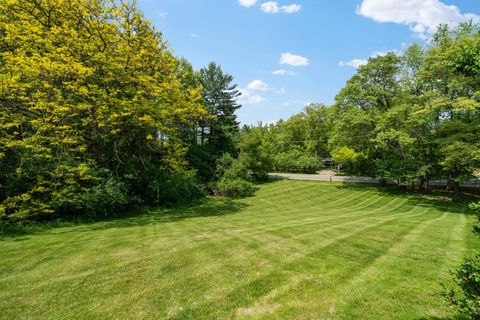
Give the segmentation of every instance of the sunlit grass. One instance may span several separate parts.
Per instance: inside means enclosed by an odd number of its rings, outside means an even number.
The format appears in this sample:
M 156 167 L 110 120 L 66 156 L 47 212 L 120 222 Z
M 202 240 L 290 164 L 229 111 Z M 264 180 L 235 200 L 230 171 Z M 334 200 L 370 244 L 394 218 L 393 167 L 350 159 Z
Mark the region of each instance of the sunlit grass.
M 441 282 L 450 283 L 449 271 L 459 263 L 466 252 L 479 245 L 470 232 L 472 219 L 465 211 L 465 205 L 393 192 L 363 185 L 292 181 L 279 181 L 262 185 L 255 197 L 235 201 L 209 200 L 192 208 L 164 209 L 107 221 L 46 230 L 0 240 L 0 319 L 252 319 L 435 319 L 453 316 L 441 298 Z

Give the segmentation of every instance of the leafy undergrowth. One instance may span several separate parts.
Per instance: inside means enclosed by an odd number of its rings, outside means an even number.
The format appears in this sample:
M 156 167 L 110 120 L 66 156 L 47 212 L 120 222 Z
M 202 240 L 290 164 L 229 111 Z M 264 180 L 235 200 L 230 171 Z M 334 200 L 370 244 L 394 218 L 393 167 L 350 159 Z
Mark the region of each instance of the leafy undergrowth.
M 441 282 L 450 285 L 450 271 L 460 263 L 464 255 L 480 245 L 471 232 L 472 218 L 464 204 L 428 197 L 404 194 L 363 185 L 281 180 L 262 185 L 254 197 L 238 200 L 210 199 L 194 206 L 165 209 L 152 209 L 120 218 L 90 223 L 78 223 L 5 238 L 0 242 L 0 319 L 46 318 L 51 319 L 233 319 L 446 319 L 456 316 L 443 304 Z

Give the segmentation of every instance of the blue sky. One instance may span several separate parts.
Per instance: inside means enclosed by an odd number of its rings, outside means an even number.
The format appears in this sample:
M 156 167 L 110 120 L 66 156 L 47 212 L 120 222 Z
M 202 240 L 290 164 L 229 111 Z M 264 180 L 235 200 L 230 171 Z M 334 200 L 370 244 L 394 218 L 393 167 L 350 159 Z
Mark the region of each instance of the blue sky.
M 355 72 L 355 67 L 363 63 L 370 56 L 393 50 L 400 52 L 406 45 L 416 42 L 425 44 L 425 40 L 439 22 L 453 24 L 470 19 L 480 21 L 480 9 L 479 0 L 286 0 L 272 1 L 264 0 L 139 0 L 139 5 L 146 15 L 163 34 L 176 55 L 186 57 L 197 70 L 212 61 L 221 64 L 224 71 L 235 76 L 235 82 L 242 90 L 243 96 L 240 100 L 244 106 L 238 112 L 239 120 L 244 124 L 254 124 L 260 121 L 265 123 L 287 118 L 303 109 L 306 103 L 312 102 L 333 103 L 335 95 Z

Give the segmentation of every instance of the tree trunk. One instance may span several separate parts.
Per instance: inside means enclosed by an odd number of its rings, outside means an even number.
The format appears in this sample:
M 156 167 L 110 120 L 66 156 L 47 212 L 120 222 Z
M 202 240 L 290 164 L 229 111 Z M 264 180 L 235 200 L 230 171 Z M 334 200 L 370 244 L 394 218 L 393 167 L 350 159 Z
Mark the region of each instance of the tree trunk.
M 427 193 L 428 193 L 429 189 L 429 178 L 427 177 L 421 177 L 420 182 L 420 184 L 419 189 L 424 192 Z
M 423 177 L 420 178 L 419 190 L 421 191 L 425 191 L 426 179 Z
M 379 182 L 380 182 L 380 186 L 383 187 L 385 187 L 387 183 L 386 179 L 382 178 L 381 178 Z
M 457 181 L 453 181 L 453 190 L 455 199 L 459 199 L 461 196 L 461 192 L 460 183 Z

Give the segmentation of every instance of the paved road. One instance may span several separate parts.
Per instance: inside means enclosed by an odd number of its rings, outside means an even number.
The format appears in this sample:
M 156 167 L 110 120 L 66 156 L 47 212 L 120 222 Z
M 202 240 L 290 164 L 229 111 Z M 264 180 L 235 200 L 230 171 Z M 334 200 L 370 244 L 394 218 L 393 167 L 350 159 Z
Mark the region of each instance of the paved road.
M 342 176 L 337 176 L 317 174 L 302 174 L 280 173 L 271 173 L 270 176 L 272 178 L 279 178 L 297 180 L 309 180 L 320 181 L 343 182 L 353 182 L 374 183 L 379 183 L 378 179 L 370 177 L 364 177 Z
M 282 173 L 271 173 L 269 178 L 279 178 L 297 180 L 327 181 L 334 182 L 347 182 L 370 183 L 379 183 L 379 179 L 371 177 L 344 176 L 337 176 L 321 174 L 304 174 Z M 447 180 L 430 180 L 429 183 L 432 186 L 447 186 Z M 466 182 L 462 184 L 462 187 L 478 187 L 478 184 L 471 182 Z M 397 184 L 397 181 L 391 180 L 387 182 L 390 184 Z

